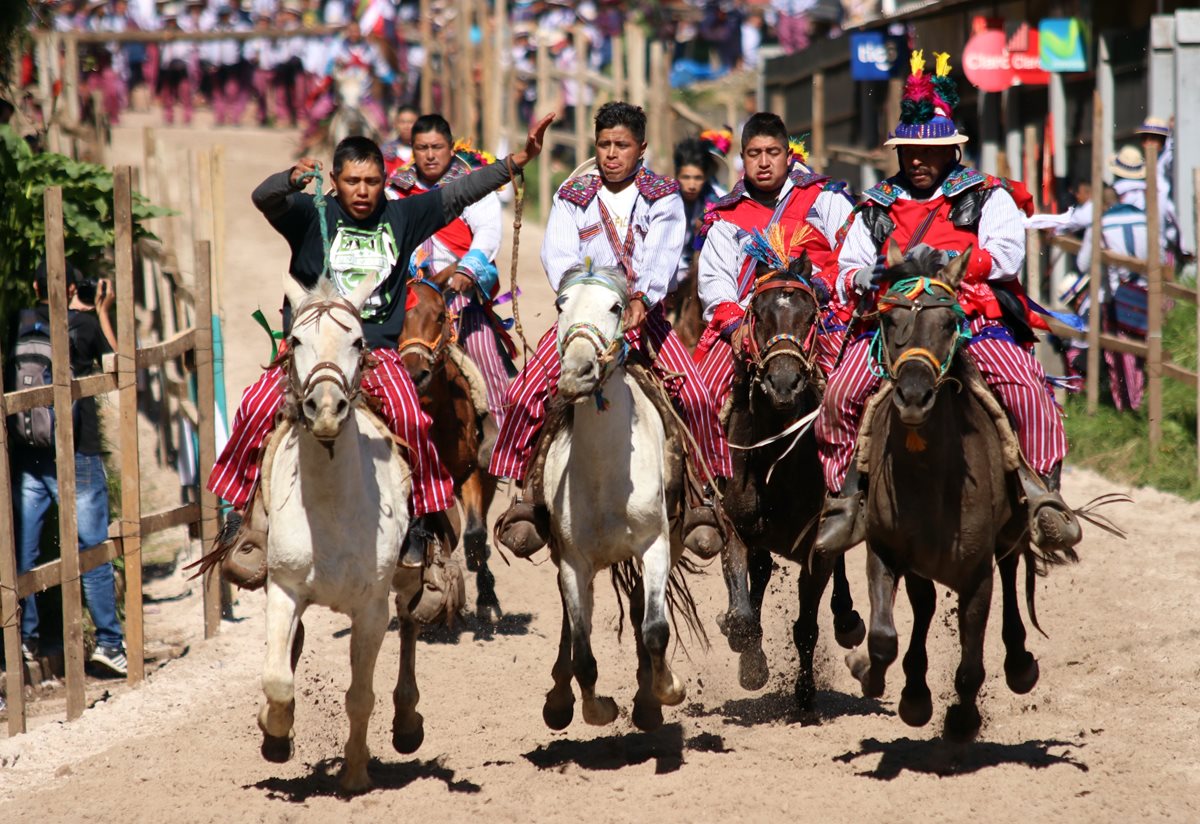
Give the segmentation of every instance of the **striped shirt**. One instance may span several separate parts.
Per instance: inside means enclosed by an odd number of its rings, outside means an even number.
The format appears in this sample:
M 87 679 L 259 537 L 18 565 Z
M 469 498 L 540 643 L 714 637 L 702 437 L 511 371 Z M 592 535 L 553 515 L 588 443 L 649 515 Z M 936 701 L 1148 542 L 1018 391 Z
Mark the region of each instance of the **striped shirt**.
M 1148 244 L 1147 221 L 1145 213 L 1134 205 L 1126 203 L 1120 203 L 1106 211 L 1101 220 L 1102 247 L 1111 251 L 1144 259 L 1147 257 Z M 1111 295 L 1121 283 L 1142 277 L 1125 268 L 1111 265 L 1105 267 L 1105 277 L 1102 283 Z M 1078 270 L 1084 275 L 1090 271 L 1092 251 L 1092 230 L 1090 225 L 1084 235 L 1080 252 L 1077 259 Z

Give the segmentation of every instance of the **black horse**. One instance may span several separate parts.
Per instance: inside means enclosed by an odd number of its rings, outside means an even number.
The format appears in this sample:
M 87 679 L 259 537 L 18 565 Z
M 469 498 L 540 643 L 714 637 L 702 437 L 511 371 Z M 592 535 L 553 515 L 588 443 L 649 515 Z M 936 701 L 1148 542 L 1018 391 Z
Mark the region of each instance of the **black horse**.
M 832 603 L 836 641 L 848 649 L 862 642 L 866 627 L 853 607 L 842 556 L 809 558 L 826 489 L 813 435 L 806 430 L 821 402 L 824 378 L 813 357 L 820 306 L 810 281 L 811 263 L 805 253 L 787 270 L 766 274 L 757 285 L 743 319 L 744 346 L 734 353 L 735 367 L 727 431 L 733 453 L 733 473 L 724 490 L 723 508 L 735 528 L 723 555 L 723 569 L 729 596 L 729 609 L 720 622 L 732 650 L 740 653 L 739 680 L 744 689 L 760 689 L 770 674 L 762 648 L 761 607 L 772 572 L 772 552 L 800 564 L 799 615 L 792 632 L 800 658 L 795 693 L 800 710 L 811 710 L 815 689 L 812 664 L 818 635 L 817 615 L 820 599 L 832 573 L 835 579 Z

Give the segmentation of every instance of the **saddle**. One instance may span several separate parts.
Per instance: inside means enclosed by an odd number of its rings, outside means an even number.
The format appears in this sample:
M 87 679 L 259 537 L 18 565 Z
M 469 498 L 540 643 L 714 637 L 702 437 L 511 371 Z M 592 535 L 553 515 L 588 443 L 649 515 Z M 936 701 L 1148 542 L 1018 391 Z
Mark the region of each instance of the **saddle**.
M 477 416 L 481 417 L 488 414 L 489 410 L 487 403 L 486 386 L 482 372 L 461 346 L 457 344 L 447 345 L 446 352 L 447 357 L 458 368 L 468 388 Z

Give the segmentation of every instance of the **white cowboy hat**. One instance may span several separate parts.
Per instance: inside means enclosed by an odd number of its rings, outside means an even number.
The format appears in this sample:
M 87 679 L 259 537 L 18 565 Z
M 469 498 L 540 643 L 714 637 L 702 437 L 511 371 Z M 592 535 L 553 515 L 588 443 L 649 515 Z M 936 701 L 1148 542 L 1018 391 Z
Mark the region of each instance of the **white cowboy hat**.
M 1169 123 L 1165 119 L 1154 117 L 1147 117 L 1134 133 L 1139 134 L 1152 135 L 1166 138 L 1170 136 L 1171 130 Z
M 1119 178 L 1134 180 L 1143 180 L 1146 176 L 1146 166 L 1143 152 L 1137 147 L 1130 144 L 1121 148 L 1110 160 L 1108 168 L 1113 175 Z

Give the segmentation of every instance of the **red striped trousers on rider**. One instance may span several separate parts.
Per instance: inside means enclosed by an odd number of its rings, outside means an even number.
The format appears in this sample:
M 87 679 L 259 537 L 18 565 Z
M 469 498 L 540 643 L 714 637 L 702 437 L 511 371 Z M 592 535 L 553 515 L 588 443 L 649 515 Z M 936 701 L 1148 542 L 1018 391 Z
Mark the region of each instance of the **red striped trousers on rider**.
M 362 375 L 362 388 L 368 395 L 381 401 L 380 414 L 391 431 L 410 445 L 408 458 L 412 465 L 412 488 L 411 507 L 415 516 L 448 509 L 453 502 L 453 483 L 442 464 L 429 437 L 430 418 L 421 410 L 417 393 L 395 350 L 377 348 L 373 353 L 380 365 Z M 274 426 L 276 414 L 283 402 L 285 375 L 282 368 L 275 367 L 268 370 L 246 390 L 234 420 L 230 439 L 214 466 L 207 488 L 237 509 L 245 510 L 259 481 L 261 453 Z
M 705 389 L 692 358 L 663 315 L 661 308 L 656 308 L 647 317 L 642 329 L 629 332 L 626 337 L 632 348 L 641 349 L 641 331 L 646 332 L 658 354 L 655 367 L 676 403 L 706 462 L 718 476 L 727 477 L 731 471 L 729 452 L 719 425 L 710 394 Z M 539 342 L 534 356 L 530 358 L 519 376 L 512 381 L 505 399 L 508 412 L 500 431 L 489 469 L 494 476 L 522 481 L 536 436 L 545 418 L 545 403 L 560 374 L 560 363 L 557 351 L 557 327 L 551 327 Z
M 489 412 L 498 425 L 502 425 L 505 413 L 504 396 L 510 379 L 505 356 L 501 351 L 496 331 L 490 323 L 484 310 L 466 295 L 460 295 L 452 302 L 452 310 L 459 315 L 459 339 L 468 355 L 483 375 Z
M 985 381 L 996 394 L 1009 415 L 1025 457 L 1036 472 L 1046 474 L 1065 457 L 1067 448 L 1066 436 L 1052 390 L 1047 384 L 1042 366 L 1030 353 L 1011 341 L 994 338 L 977 338 L 968 343 L 967 350 Z M 870 339 L 862 339 L 850 344 L 842 363 L 829 381 L 816 428 L 818 447 L 828 489 L 835 493 L 841 490 L 857 441 L 859 425 L 865 405 L 881 381 L 870 372 L 868 357 Z M 976 316 L 970 322 L 972 334 L 979 334 L 985 327 L 1000 327 L 999 322 Z

